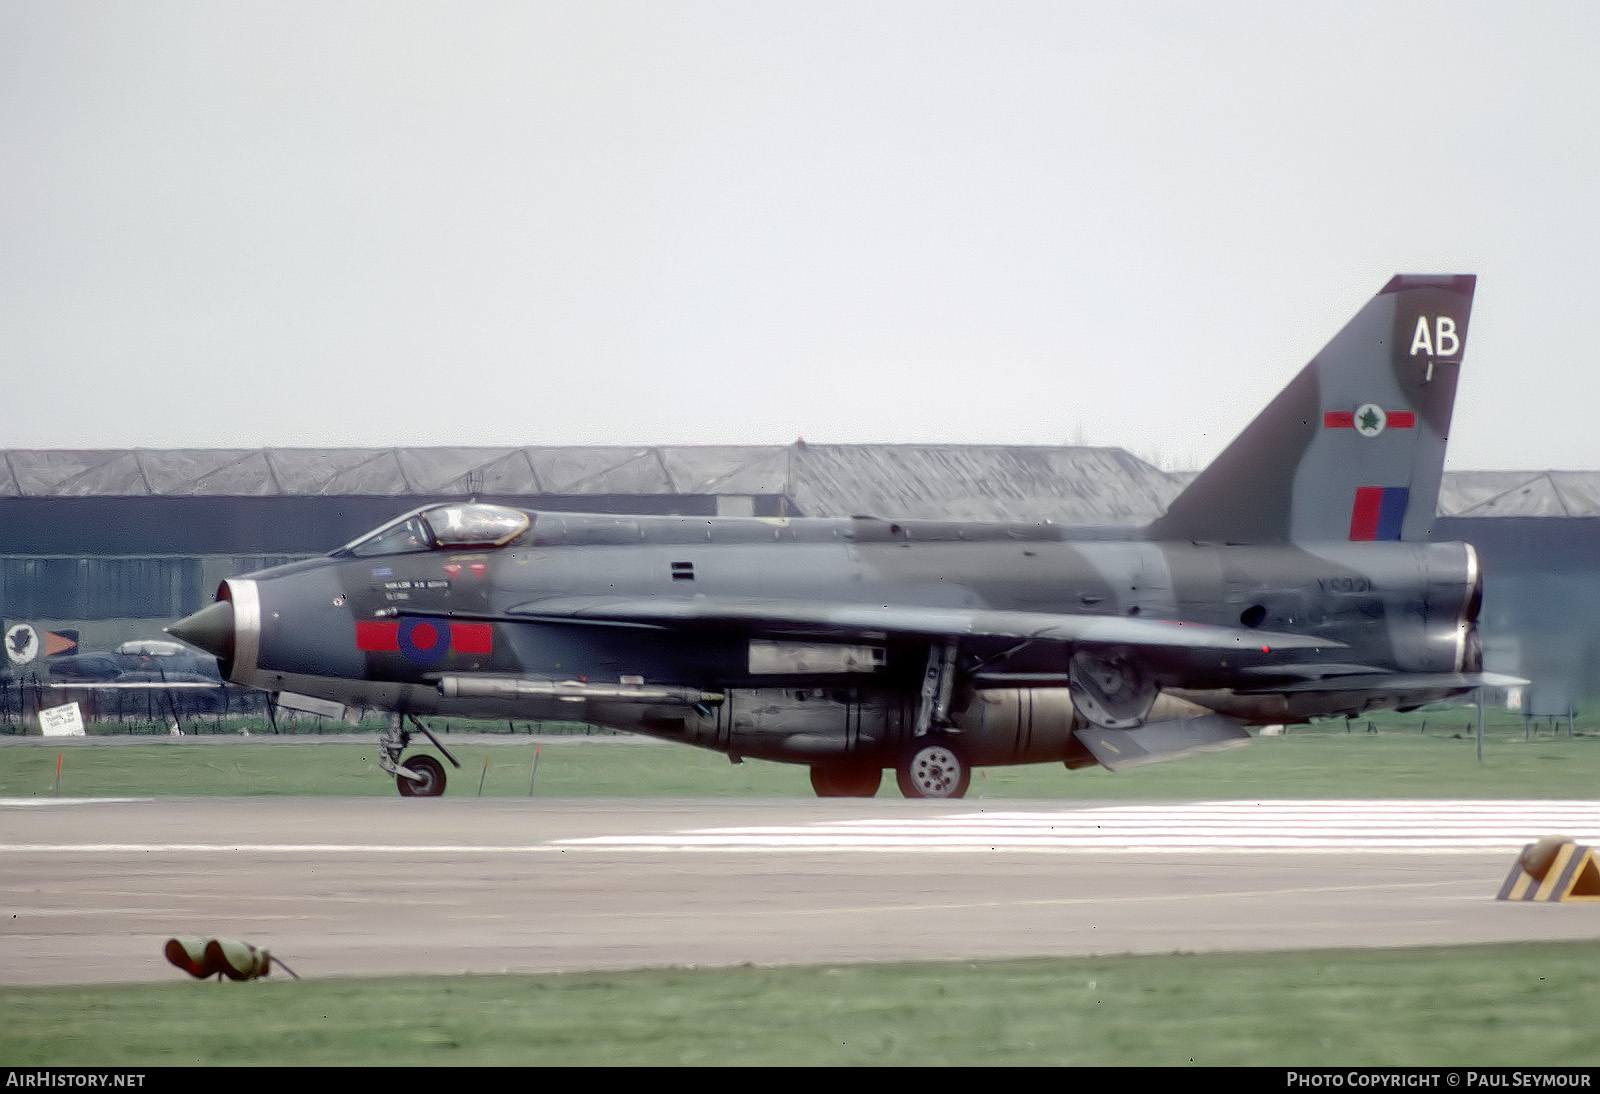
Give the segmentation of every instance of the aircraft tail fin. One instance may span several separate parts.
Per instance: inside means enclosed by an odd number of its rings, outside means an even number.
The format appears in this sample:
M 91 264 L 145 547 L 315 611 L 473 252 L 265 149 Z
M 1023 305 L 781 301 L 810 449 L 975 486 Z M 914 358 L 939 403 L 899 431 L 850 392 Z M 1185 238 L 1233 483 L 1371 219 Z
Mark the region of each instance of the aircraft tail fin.
M 1425 539 L 1435 517 L 1446 445 L 1476 280 L 1475 275 L 1397 275 L 1336 335 L 1222 454 L 1193 481 L 1146 531 L 1154 539 L 1244 543 Z

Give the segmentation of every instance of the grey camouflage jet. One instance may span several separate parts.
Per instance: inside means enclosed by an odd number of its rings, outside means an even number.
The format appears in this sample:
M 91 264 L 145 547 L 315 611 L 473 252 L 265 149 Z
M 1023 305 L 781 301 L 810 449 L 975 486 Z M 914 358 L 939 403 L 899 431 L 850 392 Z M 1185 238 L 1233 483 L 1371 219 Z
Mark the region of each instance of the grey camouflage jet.
M 325 556 L 223 581 L 216 602 L 168 630 L 219 657 L 225 678 L 331 714 L 367 707 L 393 712 L 382 761 L 404 796 L 441 794 L 445 767 L 427 752 L 401 760 L 416 728 L 454 762 L 418 715 L 582 721 L 748 757 L 806 765 L 819 796 L 873 796 L 889 768 L 907 797 L 960 798 L 975 766 L 1052 762 L 1114 769 L 1248 742 L 1246 727 L 1416 706 L 1519 680 L 1484 673 L 1476 626 L 1483 580 L 1471 545 L 1429 542 L 1475 283 L 1469 276 L 1395 276 L 1153 524 L 1128 529 L 858 518 L 703 518 L 534 512 L 473 500 L 424 506 Z

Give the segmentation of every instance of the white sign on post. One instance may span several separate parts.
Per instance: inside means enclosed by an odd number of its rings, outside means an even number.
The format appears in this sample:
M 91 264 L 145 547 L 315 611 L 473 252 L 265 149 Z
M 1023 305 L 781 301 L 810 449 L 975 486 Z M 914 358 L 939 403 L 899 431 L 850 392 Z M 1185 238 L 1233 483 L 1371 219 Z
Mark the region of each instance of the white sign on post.
M 39 721 L 41 732 L 44 736 L 87 736 L 77 702 L 72 702 L 57 707 L 40 709 L 39 714 Z

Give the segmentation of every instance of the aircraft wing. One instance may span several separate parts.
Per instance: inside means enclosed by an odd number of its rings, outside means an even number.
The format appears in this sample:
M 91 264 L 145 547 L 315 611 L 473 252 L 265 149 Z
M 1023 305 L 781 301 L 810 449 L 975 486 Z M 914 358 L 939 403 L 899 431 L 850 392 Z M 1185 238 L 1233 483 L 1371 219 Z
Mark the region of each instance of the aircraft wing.
M 530 601 L 512 607 L 503 618 L 512 621 L 675 628 L 695 626 L 774 636 L 821 636 L 853 639 L 890 633 L 925 636 L 1035 639 L 1071 643 L 1157 647 L 1200 650 L 1265 649 L 1275 650 L 1340 648 L 1344 644 L 1323 638 L 1183 622 L 1133 617 L 889 604 L 808 601 L 772 598 L 556 597 Z M 447 614 L 402 611 L 398 614 Z

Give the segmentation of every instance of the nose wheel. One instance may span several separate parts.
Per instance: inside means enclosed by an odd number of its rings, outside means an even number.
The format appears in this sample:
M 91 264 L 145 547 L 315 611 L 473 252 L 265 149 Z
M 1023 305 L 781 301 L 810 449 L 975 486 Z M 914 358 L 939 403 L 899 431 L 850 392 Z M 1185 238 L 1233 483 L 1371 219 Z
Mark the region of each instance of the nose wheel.
M 443 765 L 430 755 L 415 755 L 398 766 L 411 774 L 396 773 L 396 782 L 400 795 L 410 797 L 430 797 L 442 795 L 446 782 L 446 775 Z
M 410 742 L 410 736 L 399 716 L 394 716 L 386 731 L 379 740 L 381 750 L 379 761 L 381 768 L 395 776 L 398 792 L 405 797 L 431 797 L 443 795 L 446 783 L 446 775 L 443 765 L 433 756 L 422 754 L 401 762 L 400 755 Z M 413 716 L 408 716 L 412 722 L 455 767 L 460 768 L 460 763 L 424 725 Z

